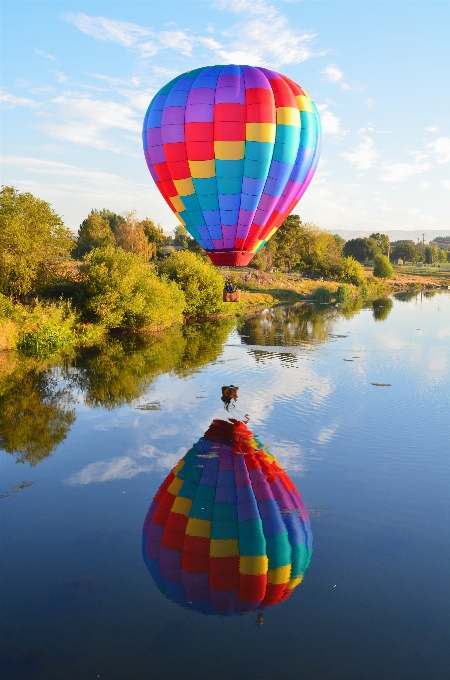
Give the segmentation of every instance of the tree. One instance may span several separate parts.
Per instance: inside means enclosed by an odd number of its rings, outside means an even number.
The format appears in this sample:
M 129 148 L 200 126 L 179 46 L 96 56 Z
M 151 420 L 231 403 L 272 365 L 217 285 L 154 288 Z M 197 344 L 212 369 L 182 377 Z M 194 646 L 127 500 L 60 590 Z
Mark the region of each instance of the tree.
M 102 210 L 98 211 L 93 211 L 98 213 L 100 217 L 108 222 L 113 233 L 115 234 L 118 225 L 123 223 L 126 221 L 124 216 L 113 212 L 107 209 L 103 208 Z
M 427 245 L 425 248 L 425 253 L 424 251 L 425 258 L 425 262 L 428 264 L 432 264 L 439 260 L 439 255 L 438 250 L 436 246 Z
M 158 277 L 139 256 L 112 246 L 94 249 L 84 257 L 84 280 L 81 284 L 81 303 L 86 314 L 93 320 L 109 328 L 124 328 L 156 330 L 168 327 L 175 323 L 181 322 L 185 301 L 182 291 L 173 283 Z
M 116 245 L 126 251 L 131 252 L 140 257 L 145 261 L 149 261 L 156 253 L 156 244 L 150 244 L 147 237 L 144 229 L 141 223 L 136 220 L 134 213 L 128 213 L 124 221 L 117 224 L 115 231 L 115 237 Z
M 174 232 L 173 246 L 179 246 L 185 249 L 189 249 L 190 243 L 193 239 L 192 238 L 187 231 L 185 227 L 180 224 L 175 227 Z
M 401 259 L 405 262 L 409 261 L 414 263 L 423 259 L 423 255 L 415 246 L 413 241 L 409 240 L 396 241 L 398 242 L 391 243 L 392 248 L 391 253 L 391 259 L 396 260 Z
M 383 255 L 388 255 L 389 251 L 390 244 L 390 240 L 388 235 L 380 233 L 372 233 L 369 237 L 376 242 L 379 249 Z
M 379 247 L 376 241 L 372 238 L 357 238 L 348 240 L 345 244 L 343 252 L 346 257 L 352 257 L 359 262 L 372 261 L 375 256 L 379 251 Z
M 161 272 L 178 285 L 185 294 L 186 302 L 186 313 L 193 315 L 205 315 L 223 312 L 223 304 L 222 299 L 224 279 L 213 265 L 199 255 L 188 251 L 179 251 L 171 254 L 161 265 Z
M 156 253 L 159 254 L 161 253 L 161 249 L 163 245 L 169 245 L 171 242 L 171 238 L 165 235 L 162 228 L 159 224 L 155 224 L 152 220 L 146 217 L 140 223 L 142 226 L 149 242 L 151 243 L 155 243 L 156 249 Z
M 74 237 L 70 231 L 63 223 L 61 217 L 56 214 L 48 203 L 35 197 L 29 193 L 21 193 L 12 186 L 3 186 L 0 192 L 0 291 L 6 295 L 18 298 L 37 292 L 53 280 L 61 258 L 69 258 L 74 242 Z
M 392 279 L 394 276 L 394 269 L 387 256 L 380 253 L 374 256 L 374 263 L 373 276 L 384 279 Z
M 108 220 L 101 217 L 98 211 L 92 210 L 88 217 L 82 223 L 79 228 L 76 247 L 73 253 L 74 257 L 81 258 L 95 248 L 101 248 L 114 245 L 115 239 Z

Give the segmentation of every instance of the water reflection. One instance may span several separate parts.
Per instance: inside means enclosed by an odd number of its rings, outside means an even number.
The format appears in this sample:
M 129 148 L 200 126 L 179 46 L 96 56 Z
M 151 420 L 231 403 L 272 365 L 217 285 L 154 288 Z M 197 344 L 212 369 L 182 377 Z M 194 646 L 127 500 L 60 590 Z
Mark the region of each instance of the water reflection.
M 393 307 L 393 302 L 392 298 L 380 298 L 372 302 L 373 310 L 373 316 L 376 321 L 384 321 L 389 315 Z
M 0 448 L 15 456 L 17 462 L 35 465 L 49 456 L 66 437 L 76 418 L 73 402 L 83 402 L 91 408 L 103 407 L 109 410 L 138 401 L 149 389 L 157 377 L 168 372 L 185 376 L 216 359 L 223 352 L 223 345 L 235 322 L 232 317 L 212 323 L 194 324 L 148 338 L 111 339 L 100 346 L 86 349 L 75 356 L 45 363 L 22 358 L 13 353 L 4 353 L 0 370 Z
M 326 342 L 340 317 L 350 319 L 362 309 L 364 305 L 363 300 L 356 300 L 344 305 L 318 306 L 312 303 L 305 304 L 303 303 L 288 307 L 277 307 L 266 310 L 247 319 L 241 324 L 239 331 L 243 343 L 250 345 L 275 346 L 295 346 Z
M 22 463 L 26 462 L 33 467 L 48 456 L 66 437 L 75 419 L 75 410 L 71 407 L 72 401 L 70 390 L 60 384 L 55 371 L 49 372 L 33 369 L 24 373 L 19 368 L 5 378 L 0 393 L 0 448 L 16 456 L 16 462 Z
M 261 610 L 285 600 L 302 580 L 311 558 L 312 540 L 308 512 L 294 484 L 272 456 L 243 422 L 231 419 L 213 421 L 204 435 L 187 453 L 167 477 L 158 491 L 148 511 L 143 528 L 143 558 L 159 590 L 169 599 L 182 606 L 205 614 L 235 615 L 258 611 L 257 624 L 262 624 Z

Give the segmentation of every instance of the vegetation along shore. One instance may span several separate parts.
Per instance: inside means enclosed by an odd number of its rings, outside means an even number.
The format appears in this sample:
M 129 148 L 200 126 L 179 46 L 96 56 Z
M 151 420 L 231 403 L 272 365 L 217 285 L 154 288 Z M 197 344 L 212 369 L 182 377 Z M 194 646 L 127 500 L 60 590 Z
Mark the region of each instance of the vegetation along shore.
M 0 199 L 0 350 L 17 350 L 29 356 L 49 356 L 75 348 L 97 345 L 108 335 L 153 333 L 181 326 L 185 321 L 247 315 L 257 308 L 283 303 L 351 304 L 354 300 L 379 300 L 392 292 L 413 287 L 450 285 L 450 239 L 420 247 L 409 241 L 390 244 L 387 235 L 375 234 L 366 239 L 344 240 L 292 215 L 247 268 L 230 270 L 214 267 L 182 226 L 176 227 L 173 237 L 166 236 L 161 227 L 150 219 L 138 220 L 133 212 L 119 215 L 106 209 L 92 211 L 81 224 L 76 237 L 46 202 L 12 187 L 2 187 Z M 224 303 L 221 298 L 226 277 L 241 289 L 241 302 Z M 398 266 L 399 260 L 409 266 Z

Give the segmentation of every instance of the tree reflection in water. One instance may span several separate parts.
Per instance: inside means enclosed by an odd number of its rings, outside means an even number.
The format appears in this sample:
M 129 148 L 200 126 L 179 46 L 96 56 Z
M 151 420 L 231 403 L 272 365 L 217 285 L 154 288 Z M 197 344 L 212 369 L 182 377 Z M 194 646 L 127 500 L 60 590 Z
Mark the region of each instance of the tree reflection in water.
M 82 400 L 91 408 L 103 407 L 109 410 L 128 404 L 133 404 L 145 394 L 158 376 L 173 371 L 176 375 L 185 376 L 216 359 L 222 352 L 224 343 L 235 322 L 234 317 L 218 321 L 192 324 L 150 337 L 112 338 L 101 345 L 83 350 L 76 356 L 56 359 L 46 363 L 23 358 L 13 353 L 3 353 L 0 366 L 0 448 L 15 456 L 17 462 L 35 465 L 49 456 L 66 437 L 76 417 L 73 402 Z
M 364 305 L 363 299 L 359 299 L 340 306 L 317 306 L 311 303 L 285 307 L 277 307 L 269 309 L 244 321 L 239 330 L 244 344 L 266 346 L 293 346 L 310 345 L 326 342 L 340 317 L 350 319 L 362 309 Z
M 393 300 L 390 298 L 383 298 L 372 301 L 373 311 L 373 316 L 376 321 L 384 321 L 388 317 L 391 310 L 393 306 Z
M 8 376 L 8 385 L 0 386 L 0 448 L 16 456 L 16 462 L 25 463 L 34 466 L 50 455 L 55 448 L 65 439 L 75 419 L 75 410 L 71 407 L 72 399 L 70 390 L 59 381 L 56 370 L 43 371 L 31 370 L 22 375 L 12 374 Z

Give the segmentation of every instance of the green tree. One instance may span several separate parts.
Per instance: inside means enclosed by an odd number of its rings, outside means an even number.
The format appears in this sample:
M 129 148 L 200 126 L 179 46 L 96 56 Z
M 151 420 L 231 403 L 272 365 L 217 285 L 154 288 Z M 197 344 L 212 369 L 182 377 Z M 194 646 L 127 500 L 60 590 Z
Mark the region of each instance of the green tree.
M 185 305 L 183 292 L 172 282 L 159 278 L 140 257 L 119 248 L 109 247 L 94 249 L 84 257 L 84 281 L 80 284 L 82 305 L 86 314 L 93 320 L 109 328 L 117 327 L 154 330 L 165 328 L 182 321 L 182 315 Z
M 187 231 L 185 227 L 180 224 L 175 227 L 174 232 L 173 246 L 179 246 L 185 249 L 189 249 L 190 242 L 193 240 Z
M 108 220 L 101 217 L 98 211 L 92 210 L 88 217 L 82 223 L 79 228 L 78 233 L 77 243 L 73 253 L 74 257 L 81 259 L 87 253 L 96 248 L 101 248 L 114 245 L 115 239 Z
M 171 254 L 161 265 L 161 272 L 178 285 L 185 294 L 186 304 L 186 312 L 191 315 L 205 315 L 221 313 L 224 309 L 222 299 L 224 281 L 222 276 L 212 264 L 197 254 L 187 251 L 179 251 Z
M 108 222 L 113 233 L 115 234 L 118 225 L 123 223 L 126 221 L 124 216 L 113 212 L 107 209 L 103 208 L 102 210 L 98 211 L 92 211 L 98 213 L 100 217 Z
M 142 226 L 149 242 L 155 244 L 156 252 L 158 255 L 161 254 L 161 250 L 162 246 L 171 244 L 171 238 L 165 235 L 162 228 L 159 224 L 155 224 L 154 221 L 146 217 L 140 223 Z
M 391 259 L 396 260 L 401 259 L 405 262 L 412 262 L 414 263 L 422 260 L 423 256 L 421 252 L 416 247 L 413 241 L 409 240 L 401 240 L 391 244 L 392 248 L 391 253 Z
M 345 243 L 343 252 L 346 257 L 352 257 L 359 262 L 372 261 L 375 256 L 379 251 L 379 247 L 376 241 L 372 238 L 369 238 L 359 238 L 351 239 Z
M 432 264 L 438 261 L 439 261 L 439 255 L 438 250 L 436 246 L 427 245 L 425 248 L 425 253 L 424 251 L 425 258 L 425 262 L 428 264 Z
M 373 276 L 384 279 L 392 279 L 394 275 L 394 269 L 387 256 L 380 253 L 374 256 L 374 263 Z
M 351 257 L 344 257 L 334 264 L 332 271 L 333 277 L 338 280 L 358 286 L 365 283 L 366 279 L 362 265 L 353 258 Z
M 15 298 L 19 298 L 37 292 L 52 282 L 57 275 L 62 259 L 68 259 L 75 239 L 69 229 L 65 227 L 61 218 L 56 214 L 48 203 L 35 197 L 29 193 L 21 193 L 12 186 L 3 186 L 0 192 L 0 292 Z
M 388 235 L 380 233 L 372 233 L 369 237 L 376 242 L 378 247 L 380 251 L 383 255 L 388 255 L 390 243 L 390 240 Z

